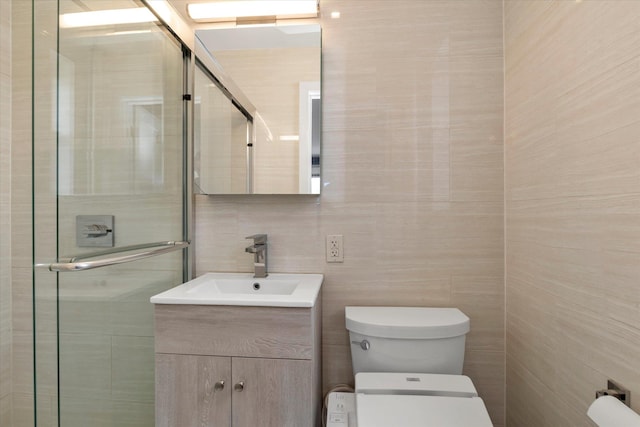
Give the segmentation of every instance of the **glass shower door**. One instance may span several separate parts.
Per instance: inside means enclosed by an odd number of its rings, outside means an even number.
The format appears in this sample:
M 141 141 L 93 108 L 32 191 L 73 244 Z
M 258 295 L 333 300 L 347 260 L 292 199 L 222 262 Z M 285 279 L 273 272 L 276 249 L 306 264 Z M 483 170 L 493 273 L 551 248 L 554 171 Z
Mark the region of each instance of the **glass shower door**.
M 94 1 L 74 0 L 34 0 L 34 118 L 33 122 L 34 196 L 33 244 L 35 264 L 51 264 L 53 272 L 43 268 L 34 268 L 34 282 L 36 425 L 56 425 L 64 427 L 113 427 L 154 426 L 154 375 L 153 308 L 148 298 L 182 282 L 186 278 L 185 255 L 180 249 L 186 239 L 185 144 L 184 129 L 185 57 L 181 44 L 159 24 L 154 15 L 141 3 L 133 0 Z M 158 251 L 162 255 L 145 257 Z

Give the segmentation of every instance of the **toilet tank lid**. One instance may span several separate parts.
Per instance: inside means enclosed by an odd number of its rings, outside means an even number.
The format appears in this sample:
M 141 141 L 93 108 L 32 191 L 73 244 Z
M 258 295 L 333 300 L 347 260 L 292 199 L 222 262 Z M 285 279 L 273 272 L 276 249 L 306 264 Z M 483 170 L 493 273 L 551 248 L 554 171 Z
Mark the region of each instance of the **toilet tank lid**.
M 365 335 L 377 337 L 407 339 L 430 339 L 447 338 L 465 335 L 470 329 L 468 317 L 457 308 L 407 307 L 371 307 L 349 306 L 345 308 L 346 328 L 350 331 Z

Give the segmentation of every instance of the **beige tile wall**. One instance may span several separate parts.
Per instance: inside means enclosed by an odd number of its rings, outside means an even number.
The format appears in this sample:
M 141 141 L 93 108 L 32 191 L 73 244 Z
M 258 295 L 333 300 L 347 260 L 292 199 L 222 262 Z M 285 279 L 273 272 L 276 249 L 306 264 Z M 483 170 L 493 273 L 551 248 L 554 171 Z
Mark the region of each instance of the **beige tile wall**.
M 506 199 L 507 389 L 507 424 L 514 426 L 591 426 L 585 414 L 596 389 L 605 387 L 607 377 L 620 381 L 637 397 L 640 392 L 640 372 L 637 365 L 640 342 L 640 111 L 640 1 L 521 1 L 505 0 L 506 113 L 505 144 Z M 640 411 L 640 400 L 634 399 L 632 407 Z
M 504 379 L 503 190 L 503 110 L 502 1 L 494 0 L 393 1 L 357 1 L 323 0 L 323 179 L 325 185 L 321 196 L 198 196 L 196 200 L 197 271 L 251 271 L 251 257 L 242 250 L 249 243 L 243 237 L 259 232 L 269 233 L 271 272 L 324 272 L 323 321 L 324 389 L 340 382 L 352 382 L 349 347 L 344 324 L 344 305 L 458 306 L 471 317 L 472 330 L 468 340 L 465 372 L 471 376 L 488 406 L 496 427 L 504 425 Z M 326 234 L 344 234 L 344 264 L 327 264 L 324 260 Z M 328 13 L 339 9 L 342 18 L 331 20 Z
M 11 230 L 11 263 L 13 341 L 12 356 L 12 386 L 13 390 L 12 407 L 12 427 L 27 427 L 33 425 L 32 326 L 31 315 L 31 131 L 31 3 L 19 0 L 13 0 L 11 4 L 12 42 L 11 68 L 12 72 L 11 137 L 11 213 L 12 217 Z
M 11 325 L 11 179 L 11 18 L 11 2 L 0 2 L 0 425 L 10 427 L 12 423 L 11 405 L 12 393 L 12 387 L 11 374 L 12 370 L 11 355 L 12 348 Z

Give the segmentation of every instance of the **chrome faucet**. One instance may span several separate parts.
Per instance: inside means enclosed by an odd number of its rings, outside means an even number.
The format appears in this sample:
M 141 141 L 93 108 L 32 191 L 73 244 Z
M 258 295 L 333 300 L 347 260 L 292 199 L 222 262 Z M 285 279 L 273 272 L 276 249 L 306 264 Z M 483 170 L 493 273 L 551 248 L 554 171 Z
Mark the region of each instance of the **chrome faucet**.
M 253 239 L 254 244 L 245 248 L 245 252 L 254 254 L 254 278 L 264 278 L 268 276 L 267 266 L 268 268 L 267 259 L 267 234 L 258 234 L 246 237 L 246 239 Z

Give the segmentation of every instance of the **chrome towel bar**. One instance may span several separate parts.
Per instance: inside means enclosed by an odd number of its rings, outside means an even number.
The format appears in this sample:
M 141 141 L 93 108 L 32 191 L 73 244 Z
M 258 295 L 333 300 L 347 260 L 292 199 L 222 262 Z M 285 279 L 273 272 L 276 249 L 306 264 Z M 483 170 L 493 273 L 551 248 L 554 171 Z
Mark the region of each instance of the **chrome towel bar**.
M 47 267 L 50 271 L 63 272 L 68 272 L 81 271 L 131 262 L 167 253 L 185 248 L 189 246 L 191 242 L 185 241 L 163 241 L 159 242 L 140 244 L 127 246 L 96 252 L 74 256 L 63 262 L 48 264 L 36 264 L 36 267 Z M 140 252 L 88 261 L 87 259 L 101 257 L 107 255 L 119 254 L 133 251 L 138 251 Z M 152 249 L 150 250 L 140 251 L 144 249 Z

